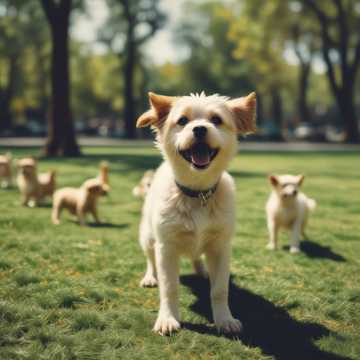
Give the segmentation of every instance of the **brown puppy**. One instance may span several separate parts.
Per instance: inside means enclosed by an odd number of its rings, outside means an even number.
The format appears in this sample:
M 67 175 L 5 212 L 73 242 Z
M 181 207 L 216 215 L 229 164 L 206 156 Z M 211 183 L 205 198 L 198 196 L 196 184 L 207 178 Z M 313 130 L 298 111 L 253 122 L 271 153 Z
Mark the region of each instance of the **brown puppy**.
M 1 187 L 3 188 L 7 188 L 11 186 L 12 180 L 12 158 L 10 153 L 6 153 L 5 155 L 0 155 L 0 175 Z
M 53 200 L 52 220 L 53 224 L 60 224 L 60 214 L 63 208 L 68 209 L 70 213 L 76 215 L 79 221 L 80 225 L 85 225 L 85 216 L 89 211 L 93 216 L 96 223 L 100 223 L 97 211 L 97 202 L 99 197 L 107 194 L 110 187 L 98 178 L 94 179 L 90 179 L 84 182 L 80 188 L 63 188 L 58 190 L 54 193 Z

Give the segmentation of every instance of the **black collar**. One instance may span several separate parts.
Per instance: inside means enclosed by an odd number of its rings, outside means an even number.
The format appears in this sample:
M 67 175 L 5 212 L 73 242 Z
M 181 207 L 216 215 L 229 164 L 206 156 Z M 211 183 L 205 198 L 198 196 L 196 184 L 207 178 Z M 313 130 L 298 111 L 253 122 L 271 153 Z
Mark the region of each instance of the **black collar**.
M 206 204 L 209 199 L 216 191 L 218 184 L 218 182 L 211 188 L 204 190 L 194 190 L 186 187 L 180 184 L 176 181 L 175 182 L 177 186 L 181 191 L 181 192 L 187 196 L 200 199 L 203 206 L 206 205 Z

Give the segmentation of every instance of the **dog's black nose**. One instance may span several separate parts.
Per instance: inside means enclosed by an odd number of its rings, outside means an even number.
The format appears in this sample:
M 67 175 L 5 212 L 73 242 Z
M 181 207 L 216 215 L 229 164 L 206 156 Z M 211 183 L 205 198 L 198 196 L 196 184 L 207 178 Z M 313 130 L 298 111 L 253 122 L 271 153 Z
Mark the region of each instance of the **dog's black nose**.
M 204 138 L 205 137 L 207 132 L 207 128 L 204 126 L 197 126 L 193 128 L 193 132 L 196 139 L 200 140 Z

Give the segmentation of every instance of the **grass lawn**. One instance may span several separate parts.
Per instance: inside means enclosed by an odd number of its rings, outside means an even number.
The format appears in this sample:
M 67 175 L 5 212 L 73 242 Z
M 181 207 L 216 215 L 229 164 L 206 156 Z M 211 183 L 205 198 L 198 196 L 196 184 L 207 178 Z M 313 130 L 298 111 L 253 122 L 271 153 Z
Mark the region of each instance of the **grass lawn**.
M 79 186 L 84 180 L 97 174 L 99 161 L 105 159 L 110 162 L 112 191 L 109 197 L 101 199 L 99 210 L 104 226 L 81 227 L 64 211 L 61 226 L 50 225 L 50 205 L 34 209 L 21 207 L 19 193 L 15 188 L 0 191 L 0 359 L 270 359 L 360 359 L 360 168 L 359 153 L 240 153 L 232 163 L 231 170 L 237 185 L 237 231 L 233 243 L 232 271 L 230 301 L 233 314 L 243 322 L 245 330 L 240 340 L 219 336 L 211 323 L 207 282 L 194 276 L 188 261 L 182 261 L 180 298 L 183 328 L 176 336 L 161 337 L 151 332 L 158 308 L 158 290 L 137 287 L 145 268 L 145 261 L 138 244 L 137 235 L 142 202 L 132 197 L 131 190 L 146 169 L 156 167 L 160 162 L 159 153 L 152 148 L 85 148 L 83 158 L 60 160 L 41 160 L 39 170 L 58 169 L 58 186 Z M 318 201 L 318 207 L 310 221 L 307 240 L 303 244 L 303 253 L 293 256 L 284 248 L 276 252 L 266 251 L 267 233 L 265 225 L 264 206 L 270 189 L 265 176 L 271 172 L 305 173 L 304 191 Z M 12 151 L 15 157 L 38 151 L 22 149 Z M 287 233 L 281 236 L 281 246 L 288 245 Z

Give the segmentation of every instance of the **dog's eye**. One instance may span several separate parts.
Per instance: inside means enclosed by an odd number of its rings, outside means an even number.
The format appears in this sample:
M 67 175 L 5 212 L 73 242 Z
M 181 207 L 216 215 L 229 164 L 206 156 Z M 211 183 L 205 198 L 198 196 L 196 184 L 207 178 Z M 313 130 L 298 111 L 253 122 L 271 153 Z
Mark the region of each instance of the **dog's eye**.
M 182 116 L 178 119 L 177 124 L 181 126 L 185 126 L 189 121 L 187 117 L 186 116 Z
M 215 115 L 211 117 L 210 122 L 214 124 L 216 126 L 221 125 L 223 121 L 222 120 L 220 116 Z

